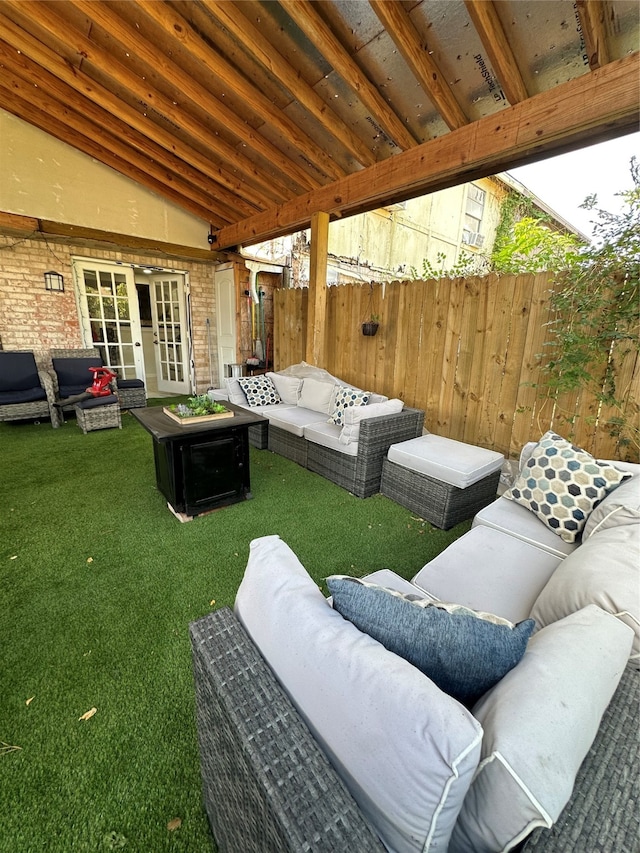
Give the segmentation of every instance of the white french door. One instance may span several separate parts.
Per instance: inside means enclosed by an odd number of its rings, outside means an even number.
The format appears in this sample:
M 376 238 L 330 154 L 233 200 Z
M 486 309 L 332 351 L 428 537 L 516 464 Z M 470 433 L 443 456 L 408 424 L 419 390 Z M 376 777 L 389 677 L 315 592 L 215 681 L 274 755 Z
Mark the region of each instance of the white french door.
M 218 383 L 220 387 L 224 386 L 224 365 L 236 363 L 236 294 L 235 273 L 233 265 L 226 265 L 217 267 L 215 273 L 217 333 L 219 378 Z
M 100 352 L 104 364 L 112 368 L 123 379 L 139 378 L 144 380 L 144 365 L 141 342 L 142 338 L 138 303 L 133 270 L 129 267 L 75 258 L 73 264 L 75 282 L 84 346 L 96 346 Z
M 159 391 L 177 394 L 187 394 L 191 392 L 191 380 L 189 368 L 188 321 L 185 300 L 185 275 L 166 271 L 148 276 L 153 326 L 153 339 L 157 376 L 157 386 Z

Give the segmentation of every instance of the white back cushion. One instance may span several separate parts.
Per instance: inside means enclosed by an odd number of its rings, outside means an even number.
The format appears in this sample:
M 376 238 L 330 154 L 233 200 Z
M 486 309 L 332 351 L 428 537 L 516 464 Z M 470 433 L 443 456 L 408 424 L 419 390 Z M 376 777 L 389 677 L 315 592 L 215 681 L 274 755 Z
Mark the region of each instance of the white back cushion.
M 297 403 L 298 406 L 327 414 L 330 412 L 336 388 L 335 383 L 317 380 L 312 378 L 303 378 L 302 385 Z
M 561 563 L 535 601 L 530 614 L 541 628 L 591 604 L 595 604 L 612 614 L 633 629 L 635 636 L 631 660 L 640 667 L 640 522 L 603 529 L 597 532 Z
M 293 405 L 297 404 L 300 391 L 302 384 L 302 379 L 297 377 L 285 375 L 273 372 L 267 372 L 266 376 L 271 379 L 283 403 Z
M 396 853 L 420 853 L 445 850 L 478 761 L 482 728 L 465 708 L 437 688 L 427 677 L 357 628 L 332 609 L 290 548 L 275 535 L 253 540 L 245 576 L 237 593 L 236 613 L 387 848 Z
M 556 821 L 571 795 L 577 773 L 596 735 L 603 715 L 623 673 L 632 640 L 630 629 L 599 608 L 592 605 L 542 630 L 530 640 L 523 660 L 474 706 L 473 712 L 484 728 L 482 759 L 454 831 L 449 853 L 493 853 L 510 850 L 538 826 L 549 827 Z
M 225 378 L 225 384 L 229 401 L 234 404 L 246 407 L 248 406 L 247 398 L 239 383 L 237 378 L 233 378 Z

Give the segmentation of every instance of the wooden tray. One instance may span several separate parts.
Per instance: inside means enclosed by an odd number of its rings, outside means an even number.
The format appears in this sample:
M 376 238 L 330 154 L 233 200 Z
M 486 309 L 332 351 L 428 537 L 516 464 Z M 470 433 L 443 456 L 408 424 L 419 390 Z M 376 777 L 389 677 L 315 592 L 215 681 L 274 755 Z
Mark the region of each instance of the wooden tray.
M 167 407 L 163 407 L 163 412 L 174 421 L 185 427 L 193 425 L 206 423 L 221 419 L 231 418 L 234 417 L 234 412 L 228 410 L 224 412 L 202 416 L 185 417 L 181 417 L 170 411 Z

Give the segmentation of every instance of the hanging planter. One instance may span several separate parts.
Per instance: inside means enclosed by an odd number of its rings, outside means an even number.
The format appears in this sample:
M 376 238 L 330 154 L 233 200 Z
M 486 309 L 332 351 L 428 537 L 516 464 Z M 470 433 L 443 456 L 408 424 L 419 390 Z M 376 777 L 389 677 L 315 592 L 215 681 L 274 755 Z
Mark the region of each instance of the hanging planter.
M 362 323 L 362 332 L 364 336 L 375 336 L 377 332 L 379 327 L 379 323 L 375 320 L 371 320 L 366 322 Z

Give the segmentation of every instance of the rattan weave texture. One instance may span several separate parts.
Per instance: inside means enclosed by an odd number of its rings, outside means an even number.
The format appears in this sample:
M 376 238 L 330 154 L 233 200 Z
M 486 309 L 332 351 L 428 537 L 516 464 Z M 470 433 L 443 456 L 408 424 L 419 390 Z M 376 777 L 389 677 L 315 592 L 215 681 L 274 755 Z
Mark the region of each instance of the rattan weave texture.
M 363 420 L 360 425 L 360 431 L 357 456 L 351 456 L 315 443 L 308 442 L 307 467 L 361 498 L 365 498 L 379 492 L 383 461 L 391 444 L 397 443 L 421 436 L 424 423 L 424 411 L 405 407 L 400 413 Z
M 28 419 L 50 419 L 53 428 L 57 428 L 61 421 L 61 415 L 53 404 L 55 397 L 55 391 L 51 377 L 47 371 L 39 369 L 38 374 L 41 383 L 46 395 L 46 399 L 32 402 L 6 405 L 0 405 L 0 422 Z
M 129 409 L 133 408 L 144 407 L 147 405 L 146 398 L 146 392 L 144 388 L 125 388 L 117 387 L 117 394 L 121 409 Z
M 74 405 L 78 425 L 85 435 L 91 431 L 109 428 L 121 428 L 121 418 L 120 407 L 118 403 L 109 403 L 85 409 L 78 404 Z
M 248 431 L 250 445 L 257 449 L 263 450 L 268 448 L 268 431 L 269 425 L 268 421 L 255 425 L 249 426 Z
M 205 807 L 221 853 L 282 853 L 310 851 L 317 853 L 365 853 L 383 850 L 333 769 L 239 622 L 229 609 L 219 610 L 190 625 L 195 677 L 197 721 Z M 597 736 L 578 773 L 573 795 L 552 829 L 536 829 L 517 849 L 519 853 L 639 853 L 640 819 L 637 803 L 640 750 L 640 671 L 628 665 L 603 719 Z
M 268 449 L 295 462 L 303 467 L 307 467 L 308 441 L 303 437 L 294 435 L 294 434 L 270 424 L 268 431 Z
M 384 847 L 365 821 L 359 809 L 245 631 L 229 609 L 224 607 L 190 625 L 196 695 L 196 711 L 205 807 L 220 853 L 378 853 L 383 853 Z
M 640 764 L 640 671 L 628 664 L 615 694 L 603 717 L 597 736 L 578 773 L 572 797 L 552 829 L 536 829 L 519 849 L 523 853 L 637 853 L 640 849 L 640 810 L 637 805 L 640 794 L 639 768 Z
M 437 527 L 443 529 L 448 529 L 472 517 L 483 508 L 495 500 L 500 477 L 500 471 L 495 472 L 481 480 L 463 489 L 448 484 L 385 459 L 383 464 L 380 488 L 381 493 L 408 509 Z

